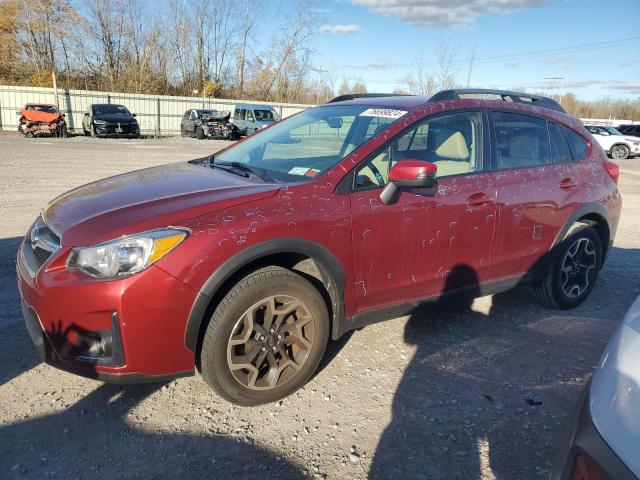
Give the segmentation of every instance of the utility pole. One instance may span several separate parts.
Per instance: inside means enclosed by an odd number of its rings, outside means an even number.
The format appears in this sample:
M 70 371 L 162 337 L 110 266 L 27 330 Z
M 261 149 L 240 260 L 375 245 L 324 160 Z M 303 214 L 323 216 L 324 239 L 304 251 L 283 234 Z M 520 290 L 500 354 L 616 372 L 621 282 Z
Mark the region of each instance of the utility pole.
M 564 81 L 565 79 L 565 77 L 544 77 L 543 79 L 546 81 L 551 81 L 555 82 Z M 564 96 L 564 94 L 561 94 L 560 101 L 560 105 L 562 105 L 562 101 Z
M 54 102 L 55 106 L 59 109 L 58 93 L 56 77 L 55 71 L 56 70 L 52 69 L 52 78 L 54 93 Z

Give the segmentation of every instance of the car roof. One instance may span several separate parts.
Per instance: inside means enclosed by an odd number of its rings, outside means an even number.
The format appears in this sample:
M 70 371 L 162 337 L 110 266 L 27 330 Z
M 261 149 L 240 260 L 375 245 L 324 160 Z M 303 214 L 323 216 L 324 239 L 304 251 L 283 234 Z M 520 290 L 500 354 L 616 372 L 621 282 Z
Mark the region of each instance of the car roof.
M 25 106 L 48 106 L 52 107 L 57 108 L 56 105 L 52 104 L 41 103 L 37 103 L 29 102 L 30 103 L 26 103 Z
M 256 109 L 275 110 L 275 109 L 272 105 L 264 104 L 258 104 L 242 103 L 238 103 L 234 105 L 235 108 L 254 109 Z
M 366 106 L 407 109 L 411 109 L 425 105 L 429 102 L 429 97 L 404 95 L 399 95 L 395 96 L 365 97 L 331 103 L 327 104 L 328 105 L 338 104 L 343 105 Z
M 112 106 L 128 108 L 125 106 L 120 104 L 108 103 L 102 103 L 100 104 L 93 104 L 89 105 L 92 107 L 101 106 Z

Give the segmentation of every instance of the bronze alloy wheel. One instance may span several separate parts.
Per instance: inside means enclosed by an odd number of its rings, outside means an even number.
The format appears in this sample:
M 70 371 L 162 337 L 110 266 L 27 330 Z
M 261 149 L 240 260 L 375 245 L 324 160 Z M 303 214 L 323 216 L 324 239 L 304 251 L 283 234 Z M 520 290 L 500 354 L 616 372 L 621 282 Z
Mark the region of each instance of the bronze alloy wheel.
M 244 387 L 254 390 L 268 390 L 282 385 L 295 376 L 305 363 L 312 349 L 314 338 L 314 320 L 307 307 L 301 300 L 287 295 L 275 295 L 260 300 L 247 309 L 234 325 L 227 346 L 227 361 L 234 378 Z
M 583 237 L 578 239 L 568 248 L 563 260 L 561 272 L 561 286 L 565 294 L 570 298 L 578 298 L 590 285 L 596 270 L 597 262 L 597 254 L 595 246 L 589 238 Z

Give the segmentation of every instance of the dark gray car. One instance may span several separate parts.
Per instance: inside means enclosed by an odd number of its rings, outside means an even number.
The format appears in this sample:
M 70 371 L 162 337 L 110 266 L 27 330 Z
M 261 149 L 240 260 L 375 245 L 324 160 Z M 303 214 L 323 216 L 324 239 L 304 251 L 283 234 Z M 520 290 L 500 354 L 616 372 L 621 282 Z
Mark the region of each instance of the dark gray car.
M 82 123 L 83 133 L 95 137 L 118 137 L 139 138 L 140 134 L 140 129 L 136 119 L 136 115 L 131 113 L 125 106 L 116 104 L 92 104 L 84 114 Z

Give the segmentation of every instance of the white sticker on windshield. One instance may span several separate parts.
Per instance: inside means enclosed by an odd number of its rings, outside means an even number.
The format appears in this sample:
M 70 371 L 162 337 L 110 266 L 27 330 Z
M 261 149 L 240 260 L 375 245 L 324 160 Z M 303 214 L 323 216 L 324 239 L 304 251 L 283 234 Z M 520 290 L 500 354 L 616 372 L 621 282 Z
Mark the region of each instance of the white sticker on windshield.
M 304 167 L 293 167 L 288 173 L 292 175 L 304 175 L 311 169 Z
M 391 118 L 396 119 L 401 117 L 408 112 L 405 111 L 394 109 L 374 108 L 370 108 L 361 113 L 360 116 L 373 117 Z

